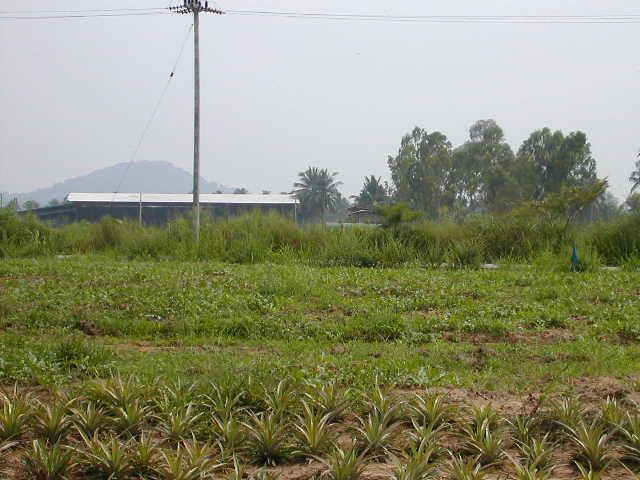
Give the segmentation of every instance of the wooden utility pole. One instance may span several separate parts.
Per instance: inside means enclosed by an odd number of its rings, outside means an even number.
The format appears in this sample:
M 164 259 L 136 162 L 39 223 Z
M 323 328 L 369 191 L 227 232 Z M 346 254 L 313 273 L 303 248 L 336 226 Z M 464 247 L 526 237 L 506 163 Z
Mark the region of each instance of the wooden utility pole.
M 194 154 L 193 181 L 193 233 L 195 241 L 198 242 L 200 235 L 200 161 L 200 69 L 199 46 L 199 13 L 205 13 L 224 14 L 221 10 L 209 7 L 208 1 L 203 2 L 200 0 L 184 0 L 183 5 L 178 7 L 169 7 L 172 11 L 182 14 L 193 14 L 194 30 L 194 146 L 193 150 Z
M 198 8 L 193 8 L 194 24 L 194 145 L 193 190 L 193 220 L 194 238 L 197 243 L 200 235 L 200 212 L 199 197 L 200 193 L 199 170 L 200 158 L 199 160 L 200 148 L 200 82 L 199 47 L 199 12 Z

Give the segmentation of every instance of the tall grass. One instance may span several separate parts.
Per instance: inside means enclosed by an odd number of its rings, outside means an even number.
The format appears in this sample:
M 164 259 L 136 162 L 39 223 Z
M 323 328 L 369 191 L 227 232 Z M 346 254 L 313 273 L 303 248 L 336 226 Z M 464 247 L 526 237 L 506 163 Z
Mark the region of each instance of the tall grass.
M 624 264 L 622 263 L 637 261 L 640 256 L 640 214 L 630 214 L 610 222 L 597 224 L 592 227 L 591 243 L 593 247 L 606 262 L 612 264 Z
M 605 263 L 616 265 L 630 262 L 640 257 L 640 216 L 627 216 L 612 222 L 566 230 L 563 225 L 511 214 L 500 218 L 485 216 L 473 217 L 461 222 L 415 222 L 390 229 L 365 227 L 331 228 L 318 225 L 302 227 L 277 214 L 254 213 L 222 220 L 206 219 L 202 225 L 201 240 L 198 245 L 192 240 L 191 225 L 187 218 L 176 220 L 163 227 L 141 226 L 134 222 L 106 218 L 96 224 L 78 223 L 55 229 L 30 216 L 19 216 L 6 209 L 0 211 L 0 257 L 27 257 L 64 254 L 100 254 L 129 259 L 159 259 L 214 260 L 233 263 L 302 263 L 319 266 L 345 266 L 374 267 L 412 264 L 435 266 L 445 263 L 453 267 L 473 268 L 483 263 L 504 260 L 515 262 L 529 262 L 538 257 L 550 254 L 568 256 L 567 249 L 577 241 Z

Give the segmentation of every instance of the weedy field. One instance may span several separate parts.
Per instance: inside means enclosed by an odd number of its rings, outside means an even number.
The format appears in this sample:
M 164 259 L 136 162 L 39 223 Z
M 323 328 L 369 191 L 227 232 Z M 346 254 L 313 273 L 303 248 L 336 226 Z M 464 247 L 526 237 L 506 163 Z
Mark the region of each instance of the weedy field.
M 176 261 L 121 261 L 99 256 L 1 260 L 0 265 L 0 381 L 6 392 L 0 399 L 0 454 L 9 478 L 241 478 L 313 478 L 324 474 L 335 479 L 378 478 L 519 478 L 635 478 L 640 458 L 640 383 L 640 272 L 634 270 L 565 272 L 543 266 L 503 265 L 497 270 L 325 267 L 260 264 L 253 265 Z

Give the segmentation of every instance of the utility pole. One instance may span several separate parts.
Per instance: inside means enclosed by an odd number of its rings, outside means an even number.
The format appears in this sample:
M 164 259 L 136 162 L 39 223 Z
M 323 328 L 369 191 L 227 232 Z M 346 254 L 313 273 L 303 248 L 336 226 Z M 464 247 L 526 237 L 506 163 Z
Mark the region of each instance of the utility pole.
M 200 184 L 199 180 L 200 176 L 199 172 L 200 168 L 200 71 L 199 44 L 199 13 L 205 13 L 224 14 L 221 10 L 209 7 L 208 1 L 203 2 L 200 0 L 184 0 L 183 5 L 176 7 L 170 7 L 171 11 L 181 14 L 193 14 L 194 36 L 194 150 L 193 185 L 193 230 L 195 242 L 198 242 L 200 235 Z

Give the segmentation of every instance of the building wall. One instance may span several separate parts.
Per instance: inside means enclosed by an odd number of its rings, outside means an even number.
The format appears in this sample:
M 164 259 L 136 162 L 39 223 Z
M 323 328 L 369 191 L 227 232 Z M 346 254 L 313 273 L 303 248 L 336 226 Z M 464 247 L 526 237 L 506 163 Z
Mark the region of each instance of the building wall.
M 80 221 L 92 222 L 98 222 L 103 218 L 108 217 L 125 220 L 138 221 L 141 208 L 139 204 L 109 204 L 80 203 L 76 204 L 66 204 L 61 206 L 36 209 L 28 211 L 48 223 L 58 226 Z M 287 204 L 261 204 L 257 205 L 247 204 L 218 204 L 214 205 L 201 205 L 201 218 L 226 218 L 256 211 L 266 212 L 276 212 L 289 217 L 293 220 L 295 216 L 295 206 Z M 144 224 L 159 226 L 181 217 L 191 216 L 192 205 L 178 204 L 162 205 L 142 204 L 142 219 Z

